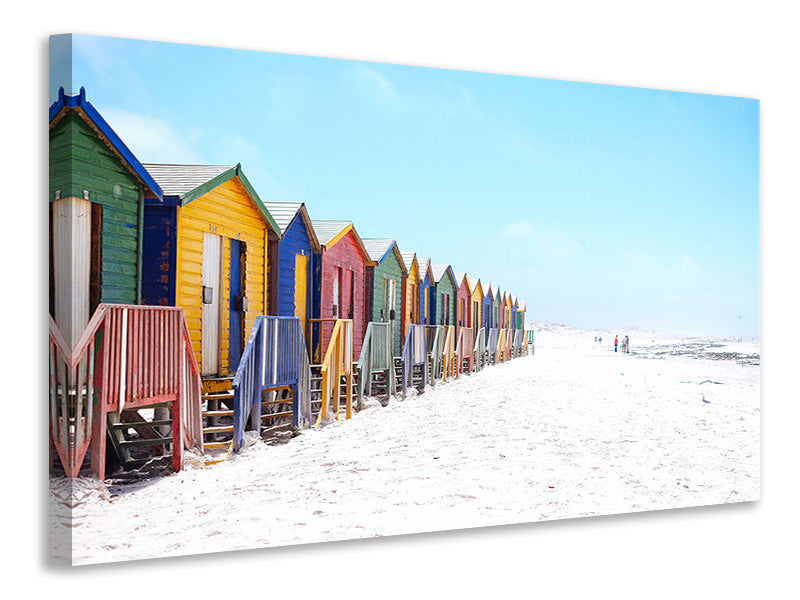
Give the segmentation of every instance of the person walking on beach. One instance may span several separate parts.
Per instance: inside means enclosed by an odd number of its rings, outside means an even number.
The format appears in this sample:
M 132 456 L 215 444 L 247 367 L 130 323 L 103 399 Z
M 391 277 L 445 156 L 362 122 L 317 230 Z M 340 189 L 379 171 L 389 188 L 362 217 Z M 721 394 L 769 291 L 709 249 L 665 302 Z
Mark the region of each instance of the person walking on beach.
M 614 348 L 615 354 L 618 350 L 618 337 L 619 336 L 615 335 L 614 342 Z
M 623 347 L 625 354 L 629 353 L 629 337 L 630 336 L 626 335 L 623 341 Z

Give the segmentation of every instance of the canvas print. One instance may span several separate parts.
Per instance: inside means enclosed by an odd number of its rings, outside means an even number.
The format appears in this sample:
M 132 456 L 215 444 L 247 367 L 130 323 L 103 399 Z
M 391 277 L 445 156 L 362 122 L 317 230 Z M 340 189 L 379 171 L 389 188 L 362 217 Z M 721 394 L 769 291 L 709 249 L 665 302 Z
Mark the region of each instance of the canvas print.
M 51 549 L 54 556 L 73 566 L 751 501 L 760 494 L 759 165 L 759 102 L 753 99 L 64 33 L 50 39 L 48 251 L 49 261 L 48 415 Z

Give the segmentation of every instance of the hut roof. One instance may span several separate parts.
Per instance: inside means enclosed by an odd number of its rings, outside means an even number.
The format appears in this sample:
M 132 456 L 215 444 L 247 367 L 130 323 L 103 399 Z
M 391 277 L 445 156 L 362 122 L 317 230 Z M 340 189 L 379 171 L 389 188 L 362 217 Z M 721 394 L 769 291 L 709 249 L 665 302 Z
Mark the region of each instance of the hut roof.
M 279 229 L 279 232 L 282 237 L 299 212 L 301 218 L 305 221 L 312 247 L 318 253 L 320 245 L 306 208 L 303 202 L 281 201 L 267 201 L 263 203 L 274 219 Z
M 81 117 L 85 121 L 99 133 L 105 142 L 119 157 L 137 179 L 148 188 L 152 195 L 160 200 L 164 197 L 162 189 L 143 165 L 133 154 L 107 122 L 86 98 L 85 88 L 81 87 L 79 94 L 67 94 L 62 86 L 59 90 L 58 99 L 49 107 L 49 123 L 52 128 L 64 115 L 68 110 L 76 110 Z
M 396 243 L 394 239 L 385 239 L 363 238 L 362 241 L 369 255 L 370 259 L 378 263 L 382 262 Z
M 362 252 L 367 263 L 372 263 L 370 256 L 365 247 L 362 240 L 355 229 L 351 221 L 323 220 L 312 220 L 311 222 L 320 245 L 324 248 L 330 248 L 351 231 L 357 244 Z
M 446 264 L 432 264 L 431 267 L 435 282 L 439 283 L 442 278 L 449 272 L 449 274 L 455 285 L 455 278 L 451 266 Z
M 164 190 L 164 197 L 176 198 L 181 206 L 186 205 L 235 177 L 239 179 L 256 206 L 275 233 L 280 237 L 282 236 L 280 229 L 243 172 L 240 163 L 233 166 L 208 165 L 167 164 L 145 163 L 145 167 Z
M 407 271 L 411 272 L 412 265 L 415 258 L 416 257 L 416 253 L 412 251 L 408 251 L 400 253 Z

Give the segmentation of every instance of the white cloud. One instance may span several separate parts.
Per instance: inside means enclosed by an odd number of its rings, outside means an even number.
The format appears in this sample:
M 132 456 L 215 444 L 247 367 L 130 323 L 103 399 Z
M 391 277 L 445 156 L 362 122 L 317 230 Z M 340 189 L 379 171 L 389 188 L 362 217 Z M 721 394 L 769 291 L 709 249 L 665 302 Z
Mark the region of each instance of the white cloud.
M 198 163 L 203 162 L 186 137 L 182 135 L 167 122 L 159 119 L 113 107 L 103 107 L 103 116 L 123 141 L 141 162 Z
M 394 102 L 398 97 L 397 88 L 390 80 L 373 69 L 362 65 L 360 65 L 349 71 L 350 77 L 359 88 L 374 98 L 378 103 L 383 104 Z

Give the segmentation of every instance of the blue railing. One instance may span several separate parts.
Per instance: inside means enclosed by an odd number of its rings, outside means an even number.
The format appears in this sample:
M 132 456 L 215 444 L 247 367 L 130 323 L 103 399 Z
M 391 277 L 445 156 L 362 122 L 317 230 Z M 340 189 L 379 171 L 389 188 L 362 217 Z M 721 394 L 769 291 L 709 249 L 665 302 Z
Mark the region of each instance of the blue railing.
M 422 366 L 422 390 L 427 385 L 428 369 L 428 357 L 426 333 L 426 325 L 408 325 L 408 330 L 404 344 L 401 360 L 402 364 L 402 391 L 405 396 L 407 392 L 407 388 L 413 386 L 413 369 L 417 366 Z
M 308 427 L 310 423 L 310 371 L 308 357 L 300 319 L 296 317 L 280 317 L 260 315 L 256 319 L 241 358 L 232 386 L 234 393 L 234 415 L 233 448 L 238 451 L 242 447 L 244 431 L 248 428 L 261 432 L 262 393 L 266 390 L 288 389 L 292 391 L 293 425 L 300 427 Z
M 491 328 L 489 331 L 487 341 L 487 363 L 496 365 L 497 361 L 499 330 L 498 328 Z

